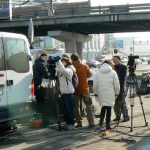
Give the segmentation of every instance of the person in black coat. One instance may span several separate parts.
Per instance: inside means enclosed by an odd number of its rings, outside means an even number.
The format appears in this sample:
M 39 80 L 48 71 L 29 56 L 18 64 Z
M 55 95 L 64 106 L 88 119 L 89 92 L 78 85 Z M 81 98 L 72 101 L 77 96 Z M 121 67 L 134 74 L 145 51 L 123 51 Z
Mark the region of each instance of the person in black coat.
M 120 92 L 118 97 L 115 102 L 114 109 L 114 110 L 116 117 L 114 120 L 115 121 L 119 121 L 121 118 L 121 113 L 123 116 L 123 120 L 121 121 L 125 122 L 129 121 L 128 109 L 127 108 L 125 100 L 125 85 L 127 73 L 127 67 L 125 65 L 121 64 L 121 61 L 120 56 L 113 56 L 113 58 L 114 68 L 117 73 L 119 79 L 120 85 Z
M 49 73 L 48 74 L 48 69 L 46 63 L 48 59 L 48 57 L 46 53 L 42 53 L 44 54 L 41 54 L 40 58 L 36 59 L 34 64 L 33 67 L 33 72 L 34 86 L 34 90 L 36 98 L 37 105 L 36 106 L 36 112 L 38 113 L 42 113 L 41 106 L 43 105 L 44 101 L 44 94 L 45 96 L 44 91 L 45 91 L 43 87 L 41 86 L 43 78 L 48 79 Z

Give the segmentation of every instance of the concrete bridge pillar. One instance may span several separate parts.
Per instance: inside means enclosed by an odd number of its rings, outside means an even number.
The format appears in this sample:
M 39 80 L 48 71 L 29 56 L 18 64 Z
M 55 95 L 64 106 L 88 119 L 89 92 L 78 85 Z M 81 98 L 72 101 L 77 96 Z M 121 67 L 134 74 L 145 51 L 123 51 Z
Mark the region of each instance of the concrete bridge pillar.
M 79 56 L 82 57 L 83 51 L 83 43 L 81 42 L 76 42 L 76 49 Z
M 82 57 L 83 47 L 83 43 L 91 40 L 92 38 L 92 37 L 88 35 L 84 35 L 77 33 L 63 31 L 59 30 L 61 31 L 50 31 L 48 32 L 48 36 L 49 36 L 56 39 L 61 41 L 64 42 L 65 42 L 65 44 L 66 52 L 71 53 L 76 53 L 76 52 L 78 53 L 80 57 Z
M 66 53 L 76 53 L 77 52 L 76 49 L 76 42 L 65 41 L 65 45 Z

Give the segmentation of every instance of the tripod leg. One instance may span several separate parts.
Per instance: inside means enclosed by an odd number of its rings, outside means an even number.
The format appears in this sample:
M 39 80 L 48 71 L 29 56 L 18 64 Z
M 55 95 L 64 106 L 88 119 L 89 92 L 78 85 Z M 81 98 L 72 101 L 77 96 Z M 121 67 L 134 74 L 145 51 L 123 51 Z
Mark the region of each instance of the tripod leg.
M 136 92 L 139 98 L 142 109 L 143 114 L 145 123 L 145 126 L 148 126 L 148 122 L 146 120 L 144 109 L 142 99 L 140 94 L 138 90 L 138 84 L 136 75 L 135 74 L 136 86 Z
M 131 123 L 130 132 L 133 132 L 133 104 L 131 107 Z
M 55 80 L 55 84 L 54 82 L 55 86 L 55 93 L 54 91 L 55 95 L 55 97 L 54 95 L 56 102 L 56 111 L 57 115 L 58 129 L 59 131 L 63 129 L 61 122 L 60 111 L 60 107 L 59 109 L 60 104 L 60 100 L 59 95 L 60 94 L 59 91 L 59 85 L 58 81 Z
M 138 95 L 142 109 L 143 115 L 144 116 L 145 126 L 148 126 L 148 122 L 146 120 L 145 112 L 144 111 L 142 99 L 140 95 Z
M 142 99 L 138 89 L 138 84 L 136 75 L 135 74 L 136 86 L 136 92 L 139 98 L 142 109 L 143 114 L 145 123 L 145 126 L 148 126 L 148 122 L 146 120 L 144 109 Z

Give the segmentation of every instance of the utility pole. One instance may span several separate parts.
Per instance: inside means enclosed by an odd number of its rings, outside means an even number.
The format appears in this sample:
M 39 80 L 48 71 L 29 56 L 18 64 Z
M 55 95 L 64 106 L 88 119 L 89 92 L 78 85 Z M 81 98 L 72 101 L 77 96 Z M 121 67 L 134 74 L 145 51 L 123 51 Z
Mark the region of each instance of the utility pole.
M 89 42 L 87 42 L 87 62 L 89 62 Z
M 50 2 L 48 12 L 48 16 L 53 16 L 54 15 L 53 8 L 53 4 L 52 0 L 50 0 Z
M 88 0 L 89 6 L 90 8 L 91 6 L 91 0 Z
M 135 45 L 134 40 L 134 36 L 133 39 L 133 56 L 134 54 L 134 43 Z

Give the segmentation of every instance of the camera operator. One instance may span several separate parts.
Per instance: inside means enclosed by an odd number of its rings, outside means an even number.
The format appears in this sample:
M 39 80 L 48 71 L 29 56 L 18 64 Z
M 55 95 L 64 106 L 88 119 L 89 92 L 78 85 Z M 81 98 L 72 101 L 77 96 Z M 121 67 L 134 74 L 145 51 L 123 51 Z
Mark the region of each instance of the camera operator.
M 123 115 L 123 119 L 122 122 L 126 122 L 129 121 L 128 109 L 127 108 L 125 100 L 125 91 L 124 86 L 125 88 L 125 82 L 127 74 L 127 67 L 125 65 L 121 64 L 121 60 L 120 56 L 113 56 L 113 58 L 114 68 L 117 73 L 119 79 L 120 85 L 120 93 L 118 97 L 115 101 L 114 110 L 116 117 L 114 120 L 115 121 L 119 121 L 121 118 L 121 114 Z
M 33 75 L 35 91 L 34 91 L 35 93 L 37 105 L 36 103 L 36 112 L 38 113 L 42 113 L 42 108 L 41 106 L 43 105 L 44 95 L 44 90 L 42 86 L 41 86 L 43 78 L 44 78 L 48 79 L 48 69 L 46 63 L 47 63 L 48 57 L 46 53 L 44 53 L 40 55 L 40 58 L 36 59 L 34 64 L 33 67 Z
M 75 90 L 72 83 L 73 72 L 77 72 L 76 71 L 71 62 L 70 58 L 66 57 L 62 57 L 61 61 L 58 61 L 57 65 L 56 63 L 56 70 L 58 71 L 59 87 L 60 87 L 61 99 L 63 111 L 65 122 L 66 120 L 67 128 L 65 129 L 70 130 L 74 129 L 74 98 L 74 94 Z

